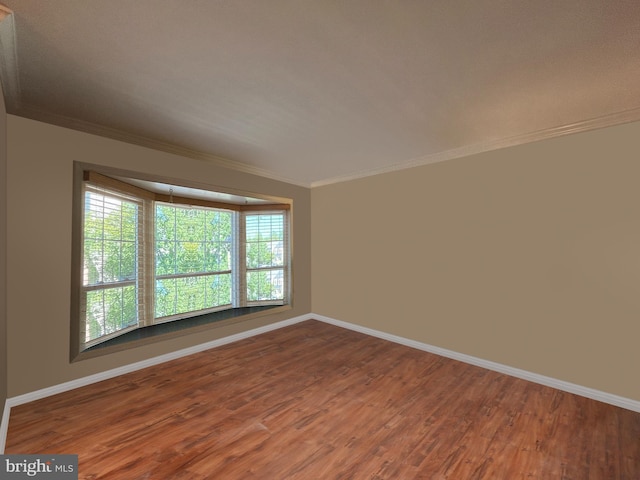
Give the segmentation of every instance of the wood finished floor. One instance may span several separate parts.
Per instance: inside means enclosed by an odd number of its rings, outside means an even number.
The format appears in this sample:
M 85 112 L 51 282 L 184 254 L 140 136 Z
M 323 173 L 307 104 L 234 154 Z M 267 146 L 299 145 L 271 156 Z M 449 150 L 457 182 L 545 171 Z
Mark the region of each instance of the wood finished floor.
M 258 479 L 262 480 L 283 479 L 457 479 L 576 479 L 640 479 L 640 414 L 347 330 L 313 320 L 13 408 L 10 417 L 6 453 L 79 453 L 79 479 Z

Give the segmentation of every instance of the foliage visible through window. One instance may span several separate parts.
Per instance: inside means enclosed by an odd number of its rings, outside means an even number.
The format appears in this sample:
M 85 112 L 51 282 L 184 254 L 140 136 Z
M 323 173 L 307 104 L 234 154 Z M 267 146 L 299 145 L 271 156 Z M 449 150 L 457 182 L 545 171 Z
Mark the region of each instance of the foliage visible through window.
M 284 253 L 284 218 L 282 214 L 273 214 L 269 215 L 246 215 L 246 260 L 248 289 L 247 293 L 248 301 L 274 300 L 283 297 L 285 260 Z
M 256 212 L 247 206 L 228 205 L 230 209 L 163 202 L 138 197 L 130 193 L 85 182 L 84 191 L 82 239 L 82 276 L 80 301 L 81 339 L 82 345 L 91 345 L 132 329 L 218 310 L 254 305 L 288 303 L 289 254 L 288 249 L 288 211 L 279 204 L 272 210 L 263 208 Z
M 137 324 L 138 320 L 136 296 L 138 216 L 140 205 L 136 202 L 117 195 L 109 195 L 93 189 L 87 189 L 85 196 L 84 235 L 84 255 L 83 282 L 86 292 L 86 318 L 87 340 L 94 339 Z
M 156 289 L 155 317 L 166 317 L 178 314 L 228 305 L 232 304 L 232 213 L 212 209 L 181 207 L 165 204 L 157 204 L 155 221 Z

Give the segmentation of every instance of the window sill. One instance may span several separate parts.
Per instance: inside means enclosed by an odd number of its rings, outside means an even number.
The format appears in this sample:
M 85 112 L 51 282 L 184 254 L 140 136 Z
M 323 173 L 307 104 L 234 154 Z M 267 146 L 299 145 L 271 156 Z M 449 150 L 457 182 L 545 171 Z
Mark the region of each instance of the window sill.
M 245 320 L 290 309 L 290 305 L 271 305 L 267 306 L 257 306 L 231 309 L 205 314 L 183 319 L 140 328 L 131 331 L 81 351 L 72 361 L 73 362 L 128 349 L 148 344 L 221 326 L 228 325 L 238 320 Z

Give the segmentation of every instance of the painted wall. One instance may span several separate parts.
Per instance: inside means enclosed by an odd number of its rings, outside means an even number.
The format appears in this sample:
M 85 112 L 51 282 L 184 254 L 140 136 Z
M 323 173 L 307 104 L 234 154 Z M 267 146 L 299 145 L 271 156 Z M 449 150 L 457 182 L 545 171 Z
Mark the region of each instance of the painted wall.
M 639 401 L 640 389 L 637 370 L 640 361 L 640 156 L 640 122 L 562 137 L 435 164 L 312 189 L 312 312 Z
M 312 190 L 217 167 L 210 164 L 20 118 L 1 114 L 0 122 L 8 122 L 7 195 L 8 218 L 0 226 L 7 234 L 7 264 L 8 396 L 15 396 L 312 311 L 320 314 L 640 401 L 637 378 L 640 299 L 640 222 L 638 218 L 640 165 L 640 122 L 538 142 L 436 164 L 317 188 Z M 295 309 L 195 335 L 189 335 L 81 362 L 69 364 L 69 304 L 72 161 L 84 161 L 253 192 L 294 198 Z
M 12 397 L 223 337 L 278 321 L 309 313 L 311 304 L 310 267 L 310 190 L 305 188 L 218 167 L 207 162 L 182 157 L 9 115 L 8 120 L 8 200 L 7 239 L 8 307 L 7 313 L 8 339 L 8 395 Z M 69 358 L 72 175 L 74 160 L 97 164 L 250 192 L 293 198 L 293 224 L 294 304 L 292 310 L 172 339 L 70 364 Z
M 6 254 L 7 250 L 6 243 L 7 222 L 6 207 L 7 177 L 6 173 L 7 159 L 7 118 L 2 87 L 0 84 L 0 410 L 4 407 L 4 403 L 7 396 L 7 351 L 6 320 L 7 316 L 6 305 Z

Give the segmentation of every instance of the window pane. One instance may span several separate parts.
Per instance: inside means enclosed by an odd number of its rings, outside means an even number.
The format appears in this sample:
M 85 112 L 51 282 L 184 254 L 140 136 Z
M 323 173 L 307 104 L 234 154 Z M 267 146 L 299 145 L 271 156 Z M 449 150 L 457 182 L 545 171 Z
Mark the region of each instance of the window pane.
M 156 283 L 156 309 L 155 316 L 158 318 L 213 308 L 231 304 L 231 274 L 216 274 L 195 277 L 189 277 L 165 279 L 158 279 Z
M 246 247 L 247 263 L 247 268 L 258 268 L 266 266 L 270 266 L 271 255 L 270 248 L 270 244 L 266 242 L 255 242 L 251 243 L 247 243 Z
M 232 214 L 228 212 L 223 212 L 211 210 L 206 211 L 206 227 L 205 266 L 205 271 L 224 271 L 231 270 L 232 238 Z
M 226 271 L 231 269 L 232 227 L 232 213 L 212 209 L 183 207 L 163 204 L 158 204 L 156 210 L 156 276 L 196 273 Z
M 180 313 L 196 311 L 204 309 L 205 285 L 205 277 L 188 277 L 177 279 L 177 288 L 178 292 L 177 299 L 176 313 Z
M 176 242 L 176 262 L 175 273 L 179 274 L 184 273 L 195 273 L 204 271 L 204 247 L 203 243 L 197 242 Z
M 212 275 L 211 277 L 207 277 L 207 307 L 210 308 L 226 305 L 230 305 L 232 301 L 232 278 L 231 274 L 221 274 L 219 275 Z
M 171 241 L 156 241 L 156 276 L 174 274 L 176 269 L 175 266 L 175 242 Z
M 107 196 L 103 196 L 103 204 L 102 215 L 104 234 L 104 239 L 109 240 L 120 241 L 122 237 L 123 216 L 122 201 L 119 199 Z
M 115 282 L 119 280 L 120 276 L 120 241 L 106 240 L 102 243 L 103 249 L 103 273 L 102 282 Z
M 205 219 L 205 215 L 203 210 L 196 208 L 176 208 L 176 239 L 182 241 L 204 241 Z
M 136 244 L 133 242 L 123 242 L 121 249 L 121 263 L 120 267 L 121 279 L 126 280 L 131 280 L 135 279 L 137 275 L 136 262 L 137 253 Z
M 231 257 L 232 245 L 230 241 L 228 242 L 208 242 L 206 248 L 205 271 L 224 271 L 231 270 Z
M 84 240 L 83 263 L 83 285 L 95 285 L 106 282 L 115 282 L 135 279 L 136 273 L 135 267 L 137 251 L 136 235 L 138 211 L 138 205 L 115 196 L 89 191 L 85 197 L 84 227 L 83 236 Z
M 156 281 L 155 310 L 155 317 L 157 318 L 174 315 L 176 312 L 176 297 L 177 293 L 176 284 L 176 279 L 162 279 Z
M 283 269 L 273 269 L 269 270 L 251 271 L 247 272 L 247 300 L 250 302 L 254 301 L 275 300 L 280 300 L 284 298 L 284 274 Z
M 161 204 L 156 204 L 156 215 L 155 219 L 156 229 L 156 241 L 169 240 L 175 240 L 175 208 Z
M 284 214 L 257 214 L 257 215 L 246 215 L 246 265 L 248 269 L 276 266 L 284 266 Z
M 126 202 L 122 204 L 122 228 L 121 230 L 122 240 L 131 242 L 135 242 L 138 235 L 138 226 L 137 205 Z
M 136 291 L 135 286 L 109 288 L 87 292 L 86 297 L 86 342 L 100 337 L 137 324 Z
M 83 285 L 92 285 L 101 281 L 102 273 L 102 240 L 100 239 L 85 238 L 84 247 L 84 274 Z
M 232 216 L 230 212 L 210 211 L 206 211 L 206 237 L 208 241 L 219 242 L 231 242 L 232 228 Z

